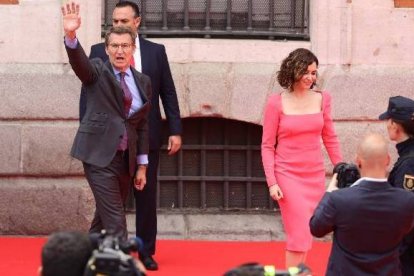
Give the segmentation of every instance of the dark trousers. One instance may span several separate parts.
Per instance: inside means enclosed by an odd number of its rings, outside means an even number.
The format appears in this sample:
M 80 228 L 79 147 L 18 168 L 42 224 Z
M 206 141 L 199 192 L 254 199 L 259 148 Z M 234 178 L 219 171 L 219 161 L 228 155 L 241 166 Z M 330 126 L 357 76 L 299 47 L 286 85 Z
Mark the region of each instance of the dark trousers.
M 146 175 L 147 181 L 145 188 L 141 191 L 134 189 L 136 208 L 136 235 L 142 239 L 144 244 L 144 249 L 139 253 L 144 256 L 150 256 L 155 254 L 157 227 L 156 198 L 157 192 L 157 172 L 159 161 L 159 150 L 150 150 L 148 157 L 149 158 L 149 162 Z
M 89 232 L 92 233 L 100 233 L 103 228 L 113 234 L 125 239 L 127 238 L 127 231 L 126 218 L 124 208 L 124 204 L 128 194 L 131 182 L 131 178 L 128 172 L 128 155 L 118 151 L 109 165 L 105 168 L 101 168 L 90 164 L 84 163 L 83 164 L 84 169 L 87 180 L 92 191 L 96 202 L 96 208 L 93 220 Z

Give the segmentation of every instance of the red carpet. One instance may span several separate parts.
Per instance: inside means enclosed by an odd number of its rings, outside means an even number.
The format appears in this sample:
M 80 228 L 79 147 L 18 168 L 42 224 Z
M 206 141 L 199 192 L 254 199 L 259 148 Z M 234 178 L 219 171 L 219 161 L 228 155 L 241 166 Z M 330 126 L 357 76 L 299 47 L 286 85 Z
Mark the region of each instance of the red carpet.
M 223 275 L 224 272 L 243 263 L 250 262 L 258 262 L 262 264 L 267 264 L 274 265 L 278 268 L 283 268 L 284 262 L 284 242 L 228 242 L 194 241 L 160 240 L 158 244 L 156 259 L 160 266 L 160 270 L 155 272 L 148 272 L 147 275 L 152 276 L 190 275 L 205 276 Z M 37 275 L 37 269 L 40 263 L 40 250 L 46 239 L 40 238 L 0 237 L 0 275 L 19 276 L 26 276 Z M 331 246 L 331 243 L 319 242 L 315 242 L 314 247 L 308 254 L 308 258 L 307 265 L 313 269 L 313 275 L 324 275 L 325 269 Z

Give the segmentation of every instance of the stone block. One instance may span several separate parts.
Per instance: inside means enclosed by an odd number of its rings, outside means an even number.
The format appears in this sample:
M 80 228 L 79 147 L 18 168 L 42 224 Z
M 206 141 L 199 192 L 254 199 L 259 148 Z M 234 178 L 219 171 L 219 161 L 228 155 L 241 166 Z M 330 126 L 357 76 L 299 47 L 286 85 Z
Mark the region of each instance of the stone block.
M 369 133 L 379 133 L 388 139 L 388 136 L 386 128 L 385 123 L 380 121 L 370 121 L 348 122 L 341 122 L 335 122 L 335 129 L 340 143 L 341 149 L 343 156 L 345 162 L 355 162 L 355 158 L 358 145 L 362 138 Z M 324 154 L 325 158 L 325 166 L 327 174 L 330 175 L 332 172 L 333 167 L 331 163 L 325 148 L 323 147 Z M 395 144 L 390 142 L 389 147 L 390 155 L 391 153 L 392 160 L 396 161 L 397 157 L 397 153 L 395 149 Z
M 190 96 L 188 82 L 188 66 L 183 64 L 174 63 L 170 63 L 170 67 L 176 90 L 179 105 L 180 109 L 180 113 L 182 117 L 188 117 L 191 109 L 188 102 Z M 160 103 L 162 115 L 163 118 L 165 118 L 164 110 L 161 103 Z
M 247 63 L 242 64 L 234 64 L 231 78 L 232 84 L 230 108 L 230 119 L 234 119 L 254 123 L 261 123 L 262 118 L 263 108 L 254 108 L 257 106 L 265 106 L 268 95 L 277 91 L 282 90 L 276 80 L 276 73 L 279 67 L 274 64 L 256 64 L 254 65 Z
M 284 235 L 283 228 L 281 224 L 280 215 L 275 216 L 275 214 L 264 214 L 248 215 L 242 214 L 238 215 L 230 214 L 223 215 L 203 214 L 195 214 L 188 217 L 188 234 L 191 239 L 225 240 L 284 240 Z
M 202 39 L 192 40 L 192 47 L 187 51 L 191 53 L 191 58 L 196 62 L 205 62 L 216 63 L 225 62 L 238 63 L 242 62 L 249 63 L 269 63 L 267 64 L 280 63 L 294 48 L 310 48 L 311 43 L 306 41 L 291 41 L 287 43 L 283 41 L 257 40 L 233 39 L 210 39 L 208 40 Z
M 205 116 L 222 117 L 257 123 L 261 122 L 262 110 L 268 94 L 272 91 L 280 88 L 275 79 L 276 65 L 270 64 L 228 63 L 195 63 L 190 65 L 174 66 L 174 79 L 179 81 L 176 82 L 182 117 L 194 116 Z M 254 108 L 259 105 L 262 108 Z
M 162 212 L 157 214 L 158 222 L 158 229 L 159 227 L 158 233 L 165 239 L 175 239 L 179 238 L 183 239 L 187 237 L 186 217 L 181 215 L 172 213 L 170 214 Z
M 289 41 L 289 44 L 285 41 L 268 40 L 230 39 L 177 38 L 149 38 L 149 40 L 165 45 L 170 63 L 196 63 L 200 62 L 205 63 L 207 62 L 214 63 L 226 62 L 235 63 L 242 61 L 248 63 L 278 63 L 289 54 L 289 52 L 296 48 L 310 48 L 312 44 L 308 41 Z
M 187 210 L 179 211 L 159 210 L 157 214 L 158 222 L 158 230 L 157 239 L 181 239 L 214 240 L 222 240 L 259 241 L 284 240 L 285 236 L 280 214 L 277 210 L 276 214 L 267 212 L 263 213 L 242 212 L 236 215 L 228 212 L 212 212 L 201 214 L 197 212 Z M 135 233 L 135 214 L 127 214 L 127 223 L 129 235 L 134 237 Z
M 64 34 L 62 26 L 62 18 L 60 10 L 60 5 L 65 2 L 50 0 L 42 0 L 30 1 L 19 1 L 19 5 L 2 5 L 0 13 L 0 61 L 7 63 L 21 63 L 25 62 L 32 63 L 60 63 L 66 55 L 64 50 L 63 39 Z M 100 40 L 101 26 L 101 0 L 90 0 L 82 3 L 81 11 L 82 21 L 82 26 L 77 34 L 83 44 L 88 46 Z M 43 27 L 38 29 L 38 24 L 32 24 L 35 17 L 37 23 Z
M 352 26 L 363 26 L 365 27 L 352 28 L 352 62 L 356 64 L 371 64 L 375 65 L 382 64 L 386 65 L 393 64 L 413 66 L 414 60 L 414 54 L 411 50 L 413 41 L 412 30 L 412 23 L 414 19 L 414 13 L 413 9 L 407 8 L 400 9 L 393 6 L 394 1 L 377 1 L 372 3 L 372 5 L 367 5 L 363 2 L 353 1 L 352 6 Z
M 51 123 L 34 123 L 23 127 L 22 134 L 22 155 L 23 173 L 31 175 L 50 175 L 54 176 L 59 175 L 83 175 L 83 170 L 81 162 L 75 159 L 70 156 L 70 151 L 75 134 L 78 126 L 77 122 L 53 122 Z
M 194 64 L 186 65 L 188 81 L 188 98 L 186 104 L 189 111 L 189 116 L 196 117 L 196 116 L 205 117 L 228 117 L 230 103 L 231 99 L 230 94 L 232 82 L 231 82 L 228 75 L 232 72 L 232 64 L 228 63 L 227 64 L 223 63 L 216 64 L 212 63 L 198 63 Z
M 82 178 L 0 178 L 0 188 L 1 192 L 0 203 L 0 234 L 7 235 L 46 235 L 56 231 L 69 230 L 88 231 L 93 214 L 95 204 L 92 193 L 86 181 Z
M 157 213 L 157 224 L 158 228 L 157 237 L 159 239 L 184 239 L 188 238 L 186 234 L 187 232 L 186 230 L 185 215 L 181 214 L 170 213 L 162 211 Z M 135 236 L 136 232 L 135 225 L 135 213 L 127 214 L 127 225 L 129 236 Z
M 5 119 L 71 119 L 75 120 L 78 118 L 80 87 L 80 82 L 77 78 L 71 71 L 70 66 L 59 65 L 0 65 L 0 84 L 1 82 L 0 96 L 3 100 L 0 103 L 0 118 Z
M 0 153 L 0 174 L 17 174 L 20 172 L 21 144 L 21 125 L 17 123 L 0 123 Z
M 332 107 L 334 118 L 340 120 L 354 120 L 358 121 L 363 120 L 378 120 L 378 116 L 386 110 L 389 97 L 400 95 L 408 97 L 412 97 L 412 87 L 414 87 L 414 69 L 402 67 L 368 66 L 336 67 L 332 66 L 327 69 L 322 77 L 324 90 L 331 92 L 333 102 Z

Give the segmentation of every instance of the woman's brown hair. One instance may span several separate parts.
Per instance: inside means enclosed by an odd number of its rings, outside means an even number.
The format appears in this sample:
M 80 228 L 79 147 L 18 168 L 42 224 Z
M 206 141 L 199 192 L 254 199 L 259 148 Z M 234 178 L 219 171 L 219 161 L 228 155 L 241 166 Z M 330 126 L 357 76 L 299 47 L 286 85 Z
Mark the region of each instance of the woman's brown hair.
M 287 58 L 283 60 L 281 65 L 280 70 L 277 74 L 277 79 L 280 85 L 284 88 L 290 90 L 288 91 L 293 91 L 293 84 L 303 76 L 307 72 L 308 66 L 315 62 L 318 67 L 319 63 L 317 58 L 310 50 L 303 48 L 298 48 L 290 53 Z

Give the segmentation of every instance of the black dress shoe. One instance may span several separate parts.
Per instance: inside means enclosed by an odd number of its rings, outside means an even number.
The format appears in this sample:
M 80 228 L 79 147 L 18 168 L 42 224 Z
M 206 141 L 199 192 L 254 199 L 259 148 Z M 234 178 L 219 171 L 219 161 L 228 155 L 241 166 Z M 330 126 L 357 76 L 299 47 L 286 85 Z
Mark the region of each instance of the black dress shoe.
M 155 271 L 158 270 L 158 265 L 156 261 L 151 257 L 153 256 L 142 256 L 144 257 L 140 257 L 140 259 L 144 265 L 147 270 Z

